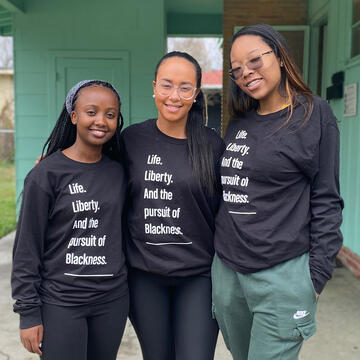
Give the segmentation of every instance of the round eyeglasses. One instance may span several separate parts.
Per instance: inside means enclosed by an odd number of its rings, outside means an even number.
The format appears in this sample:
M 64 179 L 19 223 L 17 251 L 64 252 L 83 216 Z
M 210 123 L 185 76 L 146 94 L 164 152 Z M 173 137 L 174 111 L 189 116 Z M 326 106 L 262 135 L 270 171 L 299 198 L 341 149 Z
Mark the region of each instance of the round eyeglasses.
M 198 88 L 187 85 L 176 86 L 166 82 L 156 82 L 156 88 L 159 95 L 166 97 L 171 95 L 174 89 L 176 89 L 179 96 L 181 98 L 185 100 L 189 100 L 193 98 L 197 89 Z
M 262 58 L 265 55 L 273 53 L 273 49 L 268 51 L 260 54 L 256 56 L 255 56 L 245 63 L 245 65 L 248 69 L 252 70 L 256 70 L 261 68 L 264 64 Z M 229 77 L 233 80 L 235 81 L 242 77 L 245 68 L 240 66 L 229 70 Z

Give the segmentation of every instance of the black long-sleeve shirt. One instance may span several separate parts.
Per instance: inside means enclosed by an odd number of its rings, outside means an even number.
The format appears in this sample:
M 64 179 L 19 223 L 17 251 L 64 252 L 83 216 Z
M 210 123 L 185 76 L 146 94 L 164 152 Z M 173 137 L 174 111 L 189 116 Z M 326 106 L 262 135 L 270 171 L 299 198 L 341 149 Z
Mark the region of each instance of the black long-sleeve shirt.
M 343 202 L 339 193 L 339 133 L 336 121 L 329 106 L 325 101 L 314 97 L 314 107 L 311 117 L 307 123 L 303 126 L 304 108 L 300 105 L 295 106 L 289 125 L 283 126 L 288 116 L 287 110 L 265 115 L 260 115 L 253 111 L 229 123 L 225 139 L 226 147 L 222 160 L 221 173 L 223 192 L 223 198 L 216 221 L 215 248 L 218 255 L 230 268 L 243 273 L 255 272 L 267 268 L 310 251 L 310 270 L 316 292 L 321 292 L 327 280 L 331 277 L 336 255 L 342 245 L 342 236 L 340 230 Z
M 122 248 L 122 234 L 121 219 L 126 187 L 123 167 L 105 156 L 98 163 L 82 163 L 71 160 L 59 151 L 41 161 L 27 176 L 25 180 L 22 203 L 13 251 L 12 286 L 13 297 L 16 301 L 14 311 L 20 314 L 20 328 L 27 328 L 41 324 L 41 304 L 45 303 L 66 306 L 94 304 L 110 301 L 125 294 L 127 290 L 125 259 Z
M 125 129 L 122 134 L 122 139 L 125 152 L 129 186 L 128 193 L 128 207 L 127 216 L 129 236 L 126 246 L 126 255 L 130 266 L 144 271 L 167 276 L 189 276 L 203 274 L 209 274 L 214 250 L 213 238 L 216 213 L 221 195 L 221 191 L 215 192 L 213 196 L 208 196 L 195 177 L 189 158 L 187 140 L 170 137 L 161 132 L 157 127 L 155 118 L 142 123 L 133 125 Z M 212 130 L 205 127 L 206 135 L 214 154 L 214 166 L 219 175 L 219 161 L 224 148 L 223 140 Z

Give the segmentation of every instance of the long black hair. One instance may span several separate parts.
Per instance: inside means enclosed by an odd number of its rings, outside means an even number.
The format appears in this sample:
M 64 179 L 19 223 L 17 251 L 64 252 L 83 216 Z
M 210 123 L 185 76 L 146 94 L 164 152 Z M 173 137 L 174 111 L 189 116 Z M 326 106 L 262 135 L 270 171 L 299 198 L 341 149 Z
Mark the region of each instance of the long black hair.
M 69 147 L 75 143 L 77 130 L 75 125 L 72 123 L 70 115 L 66 108 L 66 104 L 64 104 L 62 111 L 49 137 L 43 147 L 42 154 L 42 158 L 47 156 L 59 150 L 63 150 Z M 119 96 L 110 83 L 99 80 L 96 80 L 89 82 L 79 88 L 74 97 L 72 103 L 72 111 L 75 109 L 80 90 L 86 87 L 99 86 L 109 89 L 115 94 L 119 105 L 119 110 L 117 122 L 117 128 L 113 137 L 102 146 L 102 152 L 112 159 L 120 161 L 120 132 L 123 126 L 123 117 L 120 111 L 121 105 L 121 101 Z
M 216 187 L 216 182 L 214 158 L 213 150 L 207 135 L 207 130 L 205 127 L 205 103 L 204 96 L 201 89 L 196 98 L 196 102 L 194 102 L 188 114 L 186 126 L 186 132 L 188 148 L 191 164 L 196 177 L 207 194 L 211 196 L 213 194 Z M 155 70 L 155 81 L 156 81 L 158 70 L 163 62 L 170 58 L 177 57 L 185 59 L 191 63 L 194 66 L 196 74 L 196 85 L 197 89 L 201 88 L 202 71 L 197 61 L 190 55 L 188 53 L 176 51 L 173 51 L 163 56 L 159 61 Z
M 281 68 L 281 80 L 279 90 L 281 95 L 286 97 L 290 104 L 289 110 L 289 115 L 283 126 L 289 122 L 292 116 L 295 105 L 300 104 L 304 107 L 304 116 L 303 125 L 307 122 L 311 116 L 313 108 L 313 101 L 312 92 L 304 80 L 299 69 L 294 60 L 290 52 L 286 41 L 282 35 L 272 27 L 266 24 L 257 24 L 244 27 L 233 35 L 230 51 L 234 43 L 240 36 L 247 35 L 255 35 L 261 37 L 264 42 L 271 48 L 275 55 L 283 65 Z M 240 88 L 234 81 L 230 81 L 228 93 L 228 109 L 231 117 L 236 118 L 249 111 L 254 109 L 258 109 L 259 103 L 257 100 L 249 96 L 244 92 Z

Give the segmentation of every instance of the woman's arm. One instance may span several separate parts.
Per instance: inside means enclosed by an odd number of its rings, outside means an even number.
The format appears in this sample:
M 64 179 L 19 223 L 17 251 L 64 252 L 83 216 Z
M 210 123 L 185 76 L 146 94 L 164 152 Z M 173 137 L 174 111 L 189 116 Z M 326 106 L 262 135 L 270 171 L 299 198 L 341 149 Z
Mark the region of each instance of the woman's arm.
M 311 189 L 311 231 L 310 254 L 310 270 L 315 289 L 318 294 L 322 291 L 326 283 L 331 277 L 335 262 L 336 256 L 342 245 L 342 235 L 340 229 L 342 218 L 343 201 L 340 196 L 339 183 L 339 131 L 334 117 L 329 106 L 327 104 L 325 113 L 321 116 L 326 116 L 327 118 L 323 127 L 319 146 L 318 161 L 318 171 L 312 182 Z
M 42 338 L 41 316 L 41 300 L 39 294 L 39 289 L 41 281 L 41 275 L 42 261 L 44 249 L 44 241 L 48 219 L 50 200 L 50 196 L 33 181 L 27 178 L 24 185 L 23 198 L 13 250 L 13 261 L 11 281 L 12 289 L 12 296 L 16 301 L 14 305 L 14 311 L 20 314 L 20 329 L 27 329 L 27 331 L 21 330 L 21 338 L 24 345 L 28 344 L 36 353 Z M 36 326 L 36 334 L 34 329 Z

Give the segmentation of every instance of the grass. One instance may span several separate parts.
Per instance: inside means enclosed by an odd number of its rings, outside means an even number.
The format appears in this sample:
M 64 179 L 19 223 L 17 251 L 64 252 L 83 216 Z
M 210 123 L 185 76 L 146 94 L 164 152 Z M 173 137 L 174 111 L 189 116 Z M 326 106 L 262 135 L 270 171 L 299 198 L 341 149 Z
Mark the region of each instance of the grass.
M 15 205 L 15 173 L 14 164 L 0 162 L 0 227 L 0 238 L 2 237 L 16 228 Z

